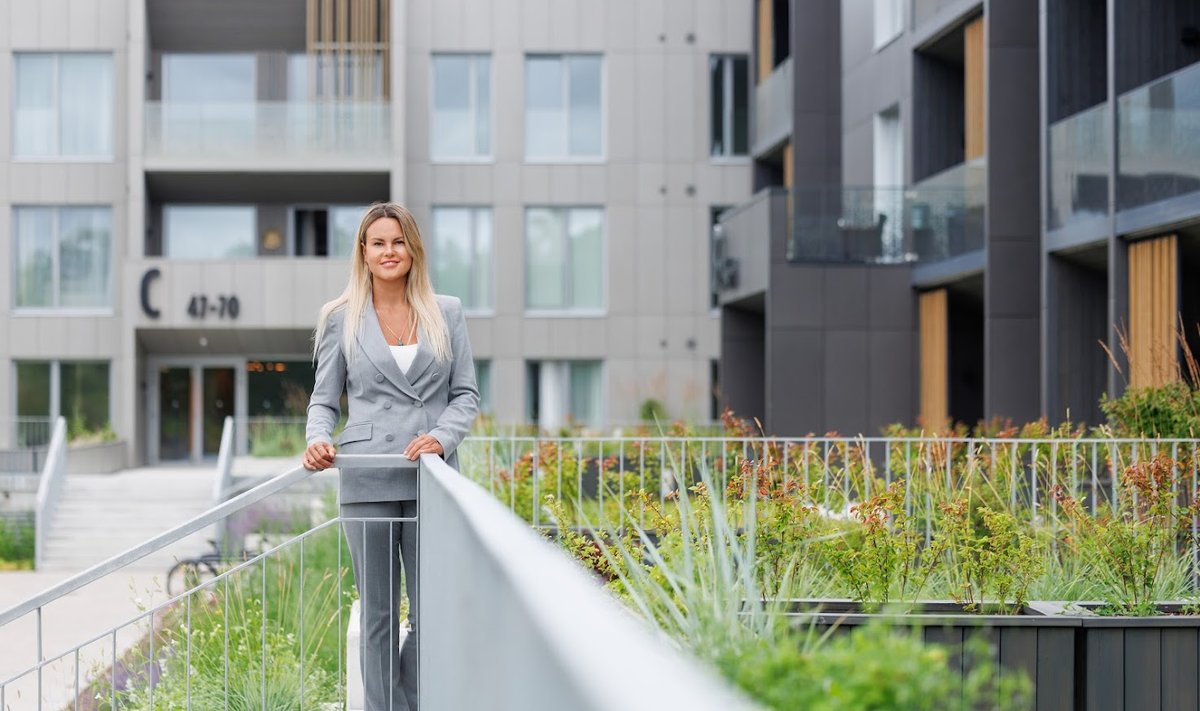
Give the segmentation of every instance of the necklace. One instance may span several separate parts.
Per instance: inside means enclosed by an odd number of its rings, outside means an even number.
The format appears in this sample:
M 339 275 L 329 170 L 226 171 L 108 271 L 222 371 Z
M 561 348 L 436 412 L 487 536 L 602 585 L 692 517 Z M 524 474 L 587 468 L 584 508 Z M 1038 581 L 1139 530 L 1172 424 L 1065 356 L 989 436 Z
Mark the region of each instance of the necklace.
M 403 339 L 389 326 L 387 322 L 380 318 L 380 321 L 383 325 L 396 339 L 398 347 L 405 345 L 404 339 Z M 410 344 L 415 338 L 415 322 L 410 321 L 409 338 Z

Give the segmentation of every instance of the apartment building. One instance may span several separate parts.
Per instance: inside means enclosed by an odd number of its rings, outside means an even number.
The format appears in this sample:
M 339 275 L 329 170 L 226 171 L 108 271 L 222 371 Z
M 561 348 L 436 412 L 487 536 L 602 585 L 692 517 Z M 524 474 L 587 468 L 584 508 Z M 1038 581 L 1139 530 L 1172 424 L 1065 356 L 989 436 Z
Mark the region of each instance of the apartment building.
M 1200 309 L 1196 280 L 1200 222 L 1200 73 L 1200 6 L 1185 0 L 983 0 L 761 0 L 755 5 L 754 198 L 722 214 L 713 242 L 713 277 L 722 311 L 722 398 L 737 410 L 762 417 L 770 431 L 877 434 L 888 423 L 976 422 L 990 417 L 1100 422 L 1099 398 L 1133 384 L 1157 383 L 1179 376 L 1180 341 L 1172 337 L 1181 322 L 1195 350 Z
M 361 207 L 380 199 L 408 204 L 423 227 L 436 289 L 464 301 L 485 408 L 500 423 L 535 422 L 548 429 L 572 421 L 596 426 L 635 420 L 643 400 L 658 399 L 672 417 L 713 418 L 719 323 L 708 278 L 708 237 L 715 209 L 744 202 L 751 192 L 748 68 L 753 19 L 733 3 L 716 0 L 680 2 L 502 0 L 484 3 L 432 0 L 56 0 L 34 3 L 0 0 L 0 252 L 12 266 L 0 295 L 0 446 L 27 445 L 43 435 L 48 418 L 63 414 L 79 435 L 108 428 L 124 443 L 128 463 L 202 459 L 215 455 L 226 415 L 242 423 L 297 416 L 312 378 L 311 335 L 319 306 L 342 291 Z

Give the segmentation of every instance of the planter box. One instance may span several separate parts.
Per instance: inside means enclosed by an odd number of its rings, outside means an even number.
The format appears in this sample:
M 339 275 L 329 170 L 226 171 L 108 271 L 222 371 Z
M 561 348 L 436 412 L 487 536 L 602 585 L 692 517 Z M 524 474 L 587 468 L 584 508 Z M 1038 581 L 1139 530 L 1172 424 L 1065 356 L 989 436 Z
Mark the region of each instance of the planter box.
M 127 444 L 122 440 L 68 447 L 66 462 L 66 473 L 71 474 L 110 474 L 125 468 Z
M 1055 615 L 1056 609 L 1033 603 L 1016 615 L 969 614 L 953 602 L 923 602 L 910 614 L 864 613 L 860 605 L 850 600 L 798 600 L 792 602 L 788 614 L 794 617 L 796 626 L 814 625 L 819 631 L 833 630 L 832 634 L 876 620 L 884 620 L 890 624 L 919 627 L 925 641 L 945 645 L 950 649 L 950 664 L 961 669 L 963 678 L 972 670 L 961 652 L 964 642 L 973 637 L 980 637 L 989 645 L 993 662 L 998 663 L 1001 674 L 1022 671 L 1034 684 L 1034 710 L 1074 709 L 1080 700 L 1075 684 L 1076 632 L 1080 624 L 1079 619 Z
M 951 651 L 950 663 L 961 667 L 964 678 L 970 669 L 960 650 L 965 641 L 978 636 L 987 642 L 1001 671 L 1022 670 L 1034 684 L 1035 709 L 1086 709 L 1090 711 L 1162 711 L 1200 708 L 1200 615 L 1182 615 L 1182 604 L 1160 604 L 1163 615 L 1152 617 L 1100 616 L 1093 611 L 1101 605 L 1092 603 L 1066 606 L 1052 602 L 1032 602 L 1016 615 L 969 614 L 952 602 L 923 602 L 909 614 L 865 613 L 857 603 L 847 600 L 796 600 L 788 603 L 786 614 L 794 618 L 794 626 L 810 626 L 836 634 L 877 619 L 901 626 L 919 627 L 925 641 L 946 645 Z

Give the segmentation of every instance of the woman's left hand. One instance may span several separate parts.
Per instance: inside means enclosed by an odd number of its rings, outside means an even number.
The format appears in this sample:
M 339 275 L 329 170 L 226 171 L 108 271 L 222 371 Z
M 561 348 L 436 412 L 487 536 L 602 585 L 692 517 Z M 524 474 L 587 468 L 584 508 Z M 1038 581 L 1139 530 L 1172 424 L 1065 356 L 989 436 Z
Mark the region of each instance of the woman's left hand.
M 443 448 L 439 441 L 433 436 L 427 434 L 419 436 L 409 443 L 404 451 L 404 455 L 411 460 L 417 460 L 421 454 L 432 453 L 443 457 L 444 453 Z

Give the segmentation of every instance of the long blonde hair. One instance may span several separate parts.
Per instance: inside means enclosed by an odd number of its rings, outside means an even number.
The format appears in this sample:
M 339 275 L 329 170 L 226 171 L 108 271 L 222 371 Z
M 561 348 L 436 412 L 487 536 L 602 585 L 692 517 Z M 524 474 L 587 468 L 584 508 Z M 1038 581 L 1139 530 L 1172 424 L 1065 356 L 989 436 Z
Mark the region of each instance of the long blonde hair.
M 328 324 L 329 316 L 339 308 L 345 307 L 342 341 L 343 351 L 349 361 L 357 355 L 357 339 L 372 291 L 372 275 L 366 262 L 365 249 L 367 229 L 378 219 L 391 218 L 398 221 L 405 239 L 405 245 L 412 261 L 406 282 L 406 298 L 427 343 L 439 362 L 447 362 L 451 357 L 451 345 L 447 326 L 437 302 L 430 278 L 424 246 L 416 220 L 408 209 L 394 202 L 372 203 L 363 216 L 357 231 L 352 257 L 350 280 L 342 294 L 321 308 L 314 336 L 314 357 Z

